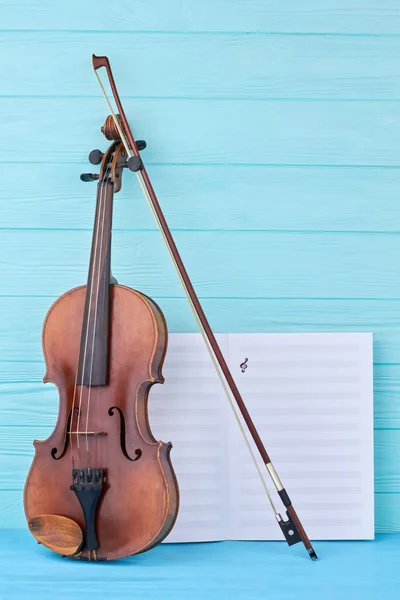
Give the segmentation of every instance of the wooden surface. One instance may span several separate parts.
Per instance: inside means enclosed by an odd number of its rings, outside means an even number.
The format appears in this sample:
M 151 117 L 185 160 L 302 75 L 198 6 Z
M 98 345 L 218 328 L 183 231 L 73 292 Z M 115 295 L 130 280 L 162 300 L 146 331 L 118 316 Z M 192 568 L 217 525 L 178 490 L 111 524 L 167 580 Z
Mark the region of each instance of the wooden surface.
M 40 346 L 41 326 L 49 306 L 65 289 L 85 283 L 95 202 L 95 185 L 80 183 L 79 173 L 94 170 L 86 161 L 90 149 L 106 148 L 99 130 L 107 111 L 91 68 L 91 53 L 109 54 L 123 101 L 135 135 L 149 142 L 143 156 L 181 253 L 215 331 L 373 331 L 375 370 L 376 515 L 377 531 L 400 531 L 400 273 L 399 268 L 400 236 L 400 13 L 397 0 L 266 1 L 262 0 L 172 0 L 96 1 L 64 3 L 59 0 L 0 1 L 0 69 L 2 80 L 0 95 L 0 315 L 0 527 L 26 527 L 22 509 L 22 487 L 33 453 L 32 440 L 49 434 L 57 413 L 56 392 L 40 383 L 45 370 Z M 135 178 L 125 174 L 123 191 L 115 197 L 112 266 L 117 280 L 153 296 L 166 315 L 170 331 L 197 331 Z
M 128 0 L 119 0 L 111 5 L 103 0 L 89 0 L 79 6 L 79 11 L 61 0 L 44 0 L 27 3 L 23 0 L 16 1 L 2 0 L 0 5 L 4 5 L 2 27 L 13 30 L 54 31 L 94 31 L 104 34 L 106 30 L 157 32 L 177 31 L 188 34 L 199 31 L 222 33 L 235 31 L 243 33 L 295 33 L 374 34 L 400 34 L 400 19 L 397 0 L 383 0 L 379 4 L 374 0 L 326 0 L 322 6 L 320 0 L 304 0 L 300 5 L 297 0 L 287 0 L 284 5 L 278 0 L 248 0 L 244 3 L 240 0 L 204 0 L 200 3 L 194 1 L 170 0 L 169 4 L 162 0 L 137 0 L 133 3 Z
M 229 542 L 194 544 L 163 544 L 150 552 L 111 563 L 77 563 L 68 559 L 63 559 L 46 548 L 37 544 L 27 531 L 3 530 L 0 534 L 0 562 L 6 575 L 2 584 L 2 593 L 7 600 L 28 600 L 32 598 L 69 600 L 74 588 L 90 588 L 93 595 L 129 600 L 134 597 L 158 600 L 161 594 L 167 600 L 202 600 L 206 597 L 212 600 L 260 600 L 270 597 L 276 600 L 334 600 L 351 597 L 357 600 L 375 600 L 379 598 L 397 598 L 400 579 L 399 571 L 400 541 L 398 534 L 378 535 L 376 541 L 350 542 L 318 542 L 315 547 L 320 559 L 312 562 L 299 544 L 290 548 L 283 542 Z

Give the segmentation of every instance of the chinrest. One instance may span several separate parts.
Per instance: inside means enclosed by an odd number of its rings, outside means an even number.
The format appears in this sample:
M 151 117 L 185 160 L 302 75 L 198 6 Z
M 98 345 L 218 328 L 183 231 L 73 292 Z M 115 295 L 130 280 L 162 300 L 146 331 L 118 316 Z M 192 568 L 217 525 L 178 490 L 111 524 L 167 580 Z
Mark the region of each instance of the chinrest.
M 28 520 L 29 529 L 38 542 L 50 549 L 64 556 L 71 556 L 77 553 L 80 549 L 83 543 L 83 533 L 80 527 L 76 522 L 66 516 L 51 515 L 39 515 Z

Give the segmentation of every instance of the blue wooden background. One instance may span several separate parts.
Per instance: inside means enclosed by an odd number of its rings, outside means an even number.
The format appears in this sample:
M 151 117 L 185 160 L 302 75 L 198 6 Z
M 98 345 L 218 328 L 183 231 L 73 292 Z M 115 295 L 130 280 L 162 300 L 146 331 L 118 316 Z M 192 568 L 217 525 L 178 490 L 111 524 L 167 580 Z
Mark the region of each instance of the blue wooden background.
M 32 438 L 45 438 L 53 428 L 58 400 L 53 386 L 40 383 L 44 372 L 40 338 L 43 319 L 50 304 L 65 290 L 85 282 L 93 216 L 95 187 L 80 182 L 79 173 L 89 170 L 87 152 L 105 144 L 99 130 L 107 111 L 91 68 L 91 52 L 109 55 L 126 109 L 137 137 L 148 140 L 144 158 L 186 264 L 215 331 L 374 331 L 375 340 L 376 527 L 379 532 L 400 531 L 400 8 L 398 0 L 323 0 L 86 0 L 0 0 L 0 465 L 0 527 L 25 527 L 21 504 L 22 487 L 32 457 Z M 119 281 L 152 295 L 164 309 L 171 331 L 197 331 L 174 272 L 134 178 L 125 174 L 123 191 L 116 197 L 113 245 L 113 271 Z

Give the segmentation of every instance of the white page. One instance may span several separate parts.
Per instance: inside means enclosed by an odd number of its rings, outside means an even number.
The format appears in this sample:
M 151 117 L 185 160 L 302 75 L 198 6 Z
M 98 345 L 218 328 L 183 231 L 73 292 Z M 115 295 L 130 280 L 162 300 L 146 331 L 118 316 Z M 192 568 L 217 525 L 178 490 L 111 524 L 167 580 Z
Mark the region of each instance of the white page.
M 231 334 L 218 336 L 219 343 L 246 404 L 276 468 L 311 539 L 368 539 L 373 537 L 373 416 L 372 393 L 372 334 L 332 334 Z M 176 525 L 166 541 L 202 541 L 228 539 L 283 539 L 250 456 L 216 374 L 200 334 L 171 334 L 164 368 L 165 384 L 152 388 L 149 401 L 149 419 L 155 438 L 174 444 L 171 456 L 181 492 L 181 505 Z M 284 517 L 284 508 L 275 494 L 279 511 Z M 240 365 L 246 357 L 248 366 L 243 374 Z M 266 480 L 272 490 L 273 486 L 267 475 Z
M 155 437 L 165 442 L 172 441 L 173 445 L 171 459 L 178 481 L 180 492 L 180 507 L 177 520 L 166 542 L 209 541 L 224 539 L 226 534 L 225 520 L 229 489 L 226 450 L 226 402 L 221 396 L 221 385 L 201 336 L 200 334 L 170 334 L 163 372 L 166 383 L 152 387 L 149 397 L 149 422 Z M 223 354 L 227 353 L 227 335 L 217 336 Z
M 321 334 L 230 334 L 229 339 L 229 363 L 237 384 L 273 463 L 310 538 L 314 539 L 372 539 L 374 535 L 373 464 L 372 333 L 328 333 Z M 232 430 L 230 444 L 230 539 L 282 539 L 257 473 L 236 424 L 232 422 Z M 246 357 L 248 366 L 243 374 L 240 365 Z M 266 477 L 270 489 L 275 490 L 271 481 Z M 277 502 L 280 512 L 284 515 L 282 504 Z

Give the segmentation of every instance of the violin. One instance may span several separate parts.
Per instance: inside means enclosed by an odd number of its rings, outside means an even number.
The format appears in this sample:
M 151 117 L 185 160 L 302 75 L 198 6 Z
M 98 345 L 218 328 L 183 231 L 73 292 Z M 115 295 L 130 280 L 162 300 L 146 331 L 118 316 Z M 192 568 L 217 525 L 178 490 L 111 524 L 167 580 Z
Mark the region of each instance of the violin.
M 149 425 L 147 405 L 150 388 L 155 382 L 163 383 L 162 367 L 167 347 L 167 325 L 161 309 L 152 299 L 135 290 L 112 282 L 110 268 L 113 195 L 121 189 L 122 171 L 128 160 L 117 130 L 110 130 L 106 123 L 104 130 L 107 136 L 114 136 L 112 144 L 102 157 L 98 150 L 89 155 L 92 162 L 101 161 L 97 190 L 96 208 L 87 285 L 71 289 L 54 302 L 45 318 L 42 339 L 46 370 L 44 381 L 54 383 L 58 388 L 60 400 L 58 418 L 54 431 L 46 441 L 34 441 L 35 457 L 25 485 L 25 510 L 31 532 L 46 546 L 59 553 L 80 559 L 111 560 L 145 551 L 162 541 L 169 534 L 177 516 L 179 501 L 178 487 L 170 459 L 171 443 L 165 444 L 154 439 Z M 86 173 L 81 179 L 89 180 Z
M 93 55 L 93 68 L 111 113 L 102 128 L 105 137 L 112 142 L 104 155 L 97 149 L 88 156 L 91 163 L 100 165 L 100 174 L 82 174 L 82 181 L 98 180 L 95 218 L 87 284 L 68 291 L 53 304 L 44 320 L 42 340 L 46 369 L 44 381 L 55 383 L 59 392 L 59 414 L 54 430 L 47 440 L 34 442 L 35 454 L 24 490 L 24 505 L 30 531 L 39 542 L 58 553 L 79 560 L 112 560 L 147 551 L 161 542 L 171 530 L 177 517 L 179 504 L 179 489 L 170 458 L 172 444 L 156 441 L 151 432 L 147 409 L 149 392 L 153 383 L 163 383 L 162 367 L 167 347 L 167 325 L 161 310 L 154 301 L 143 293 L 118 284 L 111 276 L 110 262 L 113 195 L 121 189 L 123 169 L 127 169 L 135 173 L 177 273 L 213 364 L 252 456 L 277 522 L 289 546 L 302 541 L 313 561 L 317 556 L 288 495 L 274 467 L 230 371 L 188 275 L 151 183 L 140 154 L 147 144 L 134 138 L 118 94 L 108 58 Z M 248 429 L 286 513 L 284 518 L 275 505 L 247 438 L 241 419 Z M 105 68 L 117 110 L 112 106 L 98 72 L 100 68 Z

